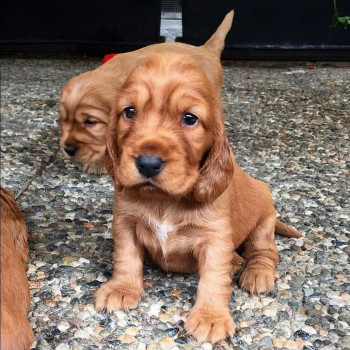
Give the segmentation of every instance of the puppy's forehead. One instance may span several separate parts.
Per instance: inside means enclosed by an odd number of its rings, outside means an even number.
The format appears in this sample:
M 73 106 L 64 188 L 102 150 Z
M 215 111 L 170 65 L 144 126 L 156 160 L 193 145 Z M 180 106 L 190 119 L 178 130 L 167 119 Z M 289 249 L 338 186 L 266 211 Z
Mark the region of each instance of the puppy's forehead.
M 181 54 L 171 53 L 162 53 L 160 54 L 156 54 L 143 61 L 128 77 L 124 85 L 124 90 L 142 90 L 147 89 L 153 93 L 169 93 L 173 92 L 177 89 L 183 88 L 188 90 L 193 89 L 199 93 L 205 94 L 210 93 L 211 86 L 204 72 L 190 56 Z
M 88 72 L 72 78 L 63 88 L 61 93 L 60 102 L 61 106 L 63 106 L 66 110 L 70 111 L 74 111 L 78 104 L 80 104 L 81 100 L 84 96 L 86 92 L 86 88 L 85 87 L 89 82 L 88 78 L 92 75 Z
M 113 99 L 115 94 L 113 80 L 106 76 L 92 72 L 86 72 L 71 79 L 62 90 L 60 101 L 61 106 L 62 106 L 73 115 L 77 108 L 82 107 L 94 107 L 103 110 L 107 113 L 109 113 Z

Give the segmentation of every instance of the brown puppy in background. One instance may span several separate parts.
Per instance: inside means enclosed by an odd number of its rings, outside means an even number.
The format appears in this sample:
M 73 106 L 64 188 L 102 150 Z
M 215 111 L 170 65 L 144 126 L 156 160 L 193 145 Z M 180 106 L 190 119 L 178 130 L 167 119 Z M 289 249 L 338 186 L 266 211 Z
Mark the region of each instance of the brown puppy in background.
M 174 52 L 181 53 L 191 56 L 202 68 L 207 77 L 214 87 L 217 94 L 220 94 L 223 81 L 223 73 L 220 59 L 224 46 L 225 38 L 232 25 L 233 11 L 226 15 L 221 24 L 209 40 L 202 46 L 198 47 L 176 42 L 151 45 L 135 51 L 117 55 L 106 63 L 95 70 L 81 74 L 71 79 L 62 90 L 59 109 L 61 128 L 60 145 L 65 155 L 80 162 L 84 163 L 84 170 L 90 173 L 104 173 L 105 134 L 110 113 L 119 89 L 131 71 L 152 54 L 163 52 Z
M 27 318 L 30 301 L 29 289 L 26 272 L 26 264 L 28 257 L 27 231 L 24 219 L 13 197 L 1 186 L 0 198 L 1 196 L 1 350 L 20 350 L 29 349 L 33 341 L 33 333 Z
M 118 95 L 107 133 L 106 168 L 113 179 L 115 188 L 113 277 L 96 291 L 96 309 L 110 311 L 135 308 L 143 294 L 143 262 L 148 259 L 166 271 L 191 273 L 198 272 L 200 277 L 197 292 L 196 302 L 189 314 L 185 326 L 188 332 L 200 342 L 209 341 L 213 343 L 234 334 L 234 324 L 229 308 L 232 291 L 232 274 L 236 267 L 235 262 L 241 260 L 235 250 L 241 246 L 246 264 L 240 278 L 240 287 L 252 293 L 261 293 L 274 287 L 274 275 L 278 254 L 274 239 L 276 233 L 290 237 L 302 237 L 298 232 L 277 220 L 273 201 L 268 186 L 244 173 L 237 163 L 229 146 L 225 131 L 219 96 L 215 87 L 199 64 L 189 55 L 164 53 L 152 56 L 136 68 L 127 79 Z

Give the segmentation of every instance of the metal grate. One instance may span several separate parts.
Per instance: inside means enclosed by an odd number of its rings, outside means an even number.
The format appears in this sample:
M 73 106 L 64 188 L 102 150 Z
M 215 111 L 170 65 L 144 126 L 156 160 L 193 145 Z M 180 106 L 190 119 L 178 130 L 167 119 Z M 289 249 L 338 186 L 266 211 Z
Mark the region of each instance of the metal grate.
M 161 6 L 162 10 L 162 12 L 175 13 L 182 13 L 181 0 L 162 0 Z

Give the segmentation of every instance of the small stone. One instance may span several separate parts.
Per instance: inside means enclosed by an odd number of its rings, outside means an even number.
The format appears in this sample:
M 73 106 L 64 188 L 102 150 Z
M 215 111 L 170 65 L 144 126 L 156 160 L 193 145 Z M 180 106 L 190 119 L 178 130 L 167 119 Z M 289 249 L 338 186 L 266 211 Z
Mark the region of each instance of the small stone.
M 248 344 L 248 345 L 252 344 L 252 336 L 250 334 L 246 334 L 241 336 L 240 335 L 240 340 L 241 340 Z
M 332 329 L 334 330 L 332 330 L 328 333 L 328 337 L 332 342 L 334 344 L 338 343 L 339 339 L 339 335 L 337 333 L 336 335 L 336 330 Z
M 306 297 L 310 296 L 314 293 L 314 289 L 312 288 L 306 288 L 305 290 L 304 288 L 304 293 Z
M 270 297 L 264 297 L 262 298 L 261 299 L 261 303 L 264 305 L 262 306 L 267 306 L 273 302 L 274 302 L 274 299 Z M 255 308 L 255 306 L 259 306 L 258 300 L 253 300 L 251 301 L 255 303 L 254 304 L 253 308 Z
M 97 326 L 98 327 L 94 327 L 93 330 L 96 334 L 100 334 L 104 329 L 103 327 Z
M 350 346 L 350 335 L 347 335 L 340 339 L 340 343 L 345 346 Z
M 273 345 L 271 337 L 267 336 L 265 336 L 259 341 L 259 345 L 261 346 L 265 346 L 269 348 L 270 349 L 271 349 Z
M 62 332 L 66 332 L 70 327 L 69 323 L 67 321 L 63 321 L 57 325 L 57 328 Z
M 346 301 L 350 300 L 350 295 L 346 293 L 345 293 L 341 295 L 341 299 L 345 301 Z
M 171 293 L 172 296 L 177 296 L 181 295 L 181 291 L 175 290 L 174 289 Z
M 263 315 L 267 316 L 272 317 L 276 316 L 278 309 L 277 311 L 277 307 L 269 306 L 267 306 L 262 309 L 262 311 Z
M 124 334 L 122 335 L 117 338 L 121 343 L 126 344 L 130 344 L 136 341 L 136 338 L 133 336 L 128 334 Z
M 38 272 L 37 275 L 37 279 L 41 280 L 39 279 L 45 279 L 46 276 L 44 272 Z
M 211 343 L 204 343 L 200 346 L 205 350 L 212 350 L 212 346 Z
M 297 342 L 291 340 L 287 340 L 284 344 L 284 347 L 288 348 L 286 349 L 297 350 L 299 348 L 298 343 L 295 343 Z
M 345 306 L 345 301 L 344 301 L 340 299 L 330 299 L 329 301 L 329 305 L 333 306 L 337 306 L 341 307 Z
M 330 345 L 322 346 L 321 350 L 335 350 L 338 348 L 333 344 L 328 344 Z
M 90 338 L 89 334 L 84 330 L 80 329 L 78 330 L 74 333 L 74 337 L 77 338 L 89 339 Z
M 317 332 L 313 327 L 305 325 L 302 329 L 302 331 L 303 331 L 309 334 L 309 335 L 313 335 L 317 334 Z
M 108 337 L 111 333 L 107 330 L 103 329 L 105 330 L 102 330 L 99 334 L 100 336 L 104 338 Z
M 122 347 L 122 345 L 120 341 L 116 339 L 108 341 L 108 347 L 114 349 L 121 349 Z
M 54 296 L 60 296 L 62 295 L 60 287 L 57 285 L 52 285 L 52 287 L 51 288 Z
M 305 243 L 304 246 L 307 250 L 311 250 L 315 248 L 315 244 L 313 243 L 311 244 Z
M 310 334 L 302 330 L 299 330 L 295 332 L 294 335 L 295 338 L 299 338 L 305 341 L 306 339 L 307 341 L 310 337 Z
M 81 257 L 79 258 L 79 262 L 89 264 L 90 262 L 91 261 L 85 258 Z
M 286 339 L 284 338 L 273 338 L 272 340 L 274 347 L 279 348 L 285 347 L 284 346 L 285 342 L 286 344 Z
M 290 286 L 288 284 L 284 283 L 278 283 L 277 285 L 278 289 L 286 290 L 290 289 Z
M 169 328 L 165 330 L 168 336 L 173 337 L 177 335 L 179 331 L 179 328 L 175 327 L 173 328 Z
M 169 349 L 175 345 L 175 343 L 174 339 L 170 337 L 165 337 L 167 338 L 163 338 L 159 343 L 160 346 L 162 350 L 166 350 Z
M 182 336 L 175 339 L 175 341 L 176 343 L 181 344 L 186 344 L 188 343 L 188 339 L 184 336 Z
M 164 322 L 164 323 L 169 321 L 172 320 L 172 316 L 168 314 L 162 314 L 159 316 L 159 320 L 162 322 Z
M 68 344 L 64 344 L 62 343 L 58 345 L 55 349 L 56 350 L 69 350 L 70 348 Z
M 147 350 L 159 350 L 161 349 L 159 345 L 157 344 L 149 344 L 151 345 L 147 345 Z
M 128 323 L 127 320 L 119 320 L 118 323 L 117 323 L 120 328 L 125 328 L 126 327 Z
M 160 312 L 161 306 L 160 304 L 153 304 L 150 306 L 149 313 L 151 315 L 158 316 Z
M 37 268 L 35 265 L 29 264 L 27 266 L 27 274 L 30 274 L 34 272 Z
M 63 257 L 61 260 L 63 265 L 70 265 L 74 262 L 78 261 L 79 259 L 79 258 L 72 256 L 66 256 L 68 257 Z
M 305 342 L 300 338 L 296 338 L 295 341 L 297 343 L 298 347 L 298 349 L 303 349 L 305 344 Z
M 124 319 L 128 316 L 127 315 L 124 311 L 118 310 L 119 311 L 115 311 L 114 313 L 116 317 L 120 320 Z
M 237 330 L 239 329 L 248 328 L 249 326 L 249 324 L 247 322 L 243 321 L 239 323 L 237 329 Z
M 38 350 L 50 350 L 51 348 L 51 347 L 45 339 L 42 339 L 38 341 L 36 348 Z
M 125 330 L 125 334 L 131 335 L 132 336 L 136 336 L 138 333 L 138 329 L 135 327 L 129 327 Z
M 347 276 L 346 276 L 343 274 L 338 274 L 334 276 L 336 277 L 335 278 L 344 282 L 348 281 L 347 280 Z
M 100 286 L 100 282 L 96 280 L 93 280 L 93 281 L 85 283 L 85 286 L 84 287 L 88 289 L 95 289 L 99 287 Z
M 40 283 L 38 282 L 30 282 L 29 284 L 29 288 L 32 289 L 36 289 L 40 288 Z
M 98 281 L 102 283 L 106 282 L 107 280 L 108 279 L 104 276 L 99 276 L 95 279 Z

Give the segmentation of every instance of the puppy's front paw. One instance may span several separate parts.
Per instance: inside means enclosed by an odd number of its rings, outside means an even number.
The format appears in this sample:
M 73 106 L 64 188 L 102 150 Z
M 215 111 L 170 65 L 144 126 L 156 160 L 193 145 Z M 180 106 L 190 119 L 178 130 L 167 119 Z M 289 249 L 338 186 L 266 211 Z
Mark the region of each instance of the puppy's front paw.
M 229 309 L 210 309 L 203 307 L 197 307 L 195 306 L 190 312 L 187 320 L 185 326 L 187 332 L 195 337 L 199 343 L 207 342 L 208 341 L 213 344 L 229 336 L 233 336 L 235 332 L 234 322 L 230 314 Z
M 132 285 L 124 284 L 117 283 L 113 281 L 108 281 L 102 285 L 94 294 L 96 300 L 95 305 L 97 312 L 105 309 L 109 312 L 116 311 L 120 309 L 128 310 L 136 308 L 143 294 L 143 290 L 137 287 Z
M 100 162 L 90 163 L 85 163 L 83 168 L 84 172 L 88 173 L 89 174 L 95 174 L 99 175 L 103 174 L 107 174 L 107 170 L 106 170 L 103 162 L 99 161 Z
M 258 294 L 269 290 L 273 288 L 274 284 L 274 269 L 268 269 L 258 268 L 253 266 L 251 267 L 247 266 L 242 273 L 239 279 L 239 283 L 241 288 L 253 294 Z

